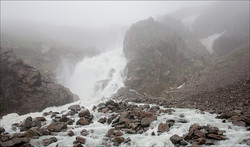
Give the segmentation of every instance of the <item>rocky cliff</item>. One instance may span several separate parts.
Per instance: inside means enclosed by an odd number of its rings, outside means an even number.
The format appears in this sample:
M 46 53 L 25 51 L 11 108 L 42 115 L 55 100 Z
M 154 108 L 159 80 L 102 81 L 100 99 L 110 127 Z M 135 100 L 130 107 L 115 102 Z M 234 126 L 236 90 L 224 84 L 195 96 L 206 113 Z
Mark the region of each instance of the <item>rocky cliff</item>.
M 28 65 L 21 60 L 16 58 L 15 54 L 13 53 L 12 49 L 6 48 L 0 48 L 1 69 L 1 73 L 0 77 L 1 81 L 0 110 L 0 116 L 10 113 L 15 113 L 22 114 L 36 111 L 40 111 L 47 107 L 52 106 L 57 106 L 61 105 L 66 104 L 73 101 L 73 94 L 66 88 L 60 85 L 53 82 L 45 77 L 41 76 L 40 72 L 36 70 L 33 66 Z
M 187 51 L 184 42 L 180 36 L 176 32 L 172 31 L 169 27 L 156 21 L 151 18 L 146 20 L 140 21 L 131 26 L 131 27 L 126 33 L 124 41 L 124 46 L 123 50 L 126 57 L 128 61 L 127 68 L 127 79 L 125 83 L 126 86 L 139 92 L 155 96 L 159 95 L 163 92 L 165 88 L 169 87 L 177 83 L 181 83 L 184 79 L 180 74 L 179 70 L 183 68 L 189 61 Z

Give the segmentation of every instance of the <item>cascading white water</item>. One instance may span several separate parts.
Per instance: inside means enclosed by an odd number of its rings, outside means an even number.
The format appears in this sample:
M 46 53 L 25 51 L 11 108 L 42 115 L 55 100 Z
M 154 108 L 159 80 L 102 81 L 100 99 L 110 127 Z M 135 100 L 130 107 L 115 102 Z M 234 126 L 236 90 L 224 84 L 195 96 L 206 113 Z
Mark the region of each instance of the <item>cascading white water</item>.
M 66 84 L 67 88 L 68 86 L 72 92 L 77 94 L 80 98 L 80 100 L 84 101 L 88 99 L 99 99 L 105 97 L 105 98 L 109 97 L 116 92 L 119 88 L 123 86 L 123 77 L 124 79 L 123 71 L 126 65 L 126 60 L 123 55 L 123 53 L 121 49 L 116 49 L 114 50 L 108 51 L 96 56 L 88 58 L 83 59 L 80 63 L 77 64 L 72 75 L 69 78 Z

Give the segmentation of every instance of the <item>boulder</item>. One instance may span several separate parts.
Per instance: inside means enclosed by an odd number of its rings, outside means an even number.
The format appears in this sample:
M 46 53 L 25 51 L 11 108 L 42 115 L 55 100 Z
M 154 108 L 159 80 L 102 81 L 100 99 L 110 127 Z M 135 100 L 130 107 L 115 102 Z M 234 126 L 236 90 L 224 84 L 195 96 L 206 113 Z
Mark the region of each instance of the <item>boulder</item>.
M 155 116 L 151 116 L 153 117 L 146 117 L 141 120 L 141 126 L 144 127 L 148 127 L 152 121 L 157 120 L 157 117 Z
M 59 132 L 63 129 L 67 129 L 67 125 L 63 122 L 58 122 L 60 123 L 51 123 L 48 127 L 49 130 L 53 132 Z
M 174 134 L 174 135 L 170 137 L 171 142 L 174 144 L 179 144 L 182 139 L 182 137 L 181 137 L 176 134 Z
M 70 120 L 68 117 L 64 116 L 58 120 L 60 121 L 58 122 L 66 122 Z
M 46 121 L 45 117 L 36 117 L 35 119 L 38 121 Z
M 86 110 L 81 110 L 83 111 L 79 112 L 78 116 L 81 117 L 89 117 L 90 115 L 90 113 L 88 109 L 84 109 Z
M 76 139 L 77 144 L 78 143 L 85 144 L 86 140 L 85 138 L 77 136 Z
M 0 127 L 0 134 L 4 133 L 5 131 L 6 130 L 2 127 Z
M 125 139 L 122 137 L 115 137 L 113 141 L 115 145 L 120 145 Z
M 77 121 L 77 123 L 75 124 L 80 125 L 89 125 L 90 124 L 88 120 L 81 118 Z
M 71 130 L 66 134 L 69 136 L 74 136 L 74 132 Z
M 70 110 L 76 112 L 80 111 L 81 109 L 80 105 L 73 105 L 67 108 Z
M 160 123 L 158 127 L 158 132 L 168 132 L 169 131 L 169 127 L 167 123 Z
M 57 142 L 57 138 L 55 137 L 50 137 L 52 138 L 44 139 L 42 141 L 44 146 L 47 146 L 55 142 Z
M 220 135 L 212 134 L 207 134 L 207 137 L 212 139 L 221 140 L 227 140 L 229 139 Z
M 98 121 L 98 122 L 103 124 L 106 123 L 107 119 L 106 117 L 102 117 L 104 118 L 100 118 Z
M 80 134 L 83 136 L 87 136 L 89 134 L 87 130 L 85 129 L 83 129 Z
M 32 128 L 28 130 L 25 134 L 26 137 L 31 138 L 39 136 L 37 132 L 38 132 L 38 129 L 34 128 Z

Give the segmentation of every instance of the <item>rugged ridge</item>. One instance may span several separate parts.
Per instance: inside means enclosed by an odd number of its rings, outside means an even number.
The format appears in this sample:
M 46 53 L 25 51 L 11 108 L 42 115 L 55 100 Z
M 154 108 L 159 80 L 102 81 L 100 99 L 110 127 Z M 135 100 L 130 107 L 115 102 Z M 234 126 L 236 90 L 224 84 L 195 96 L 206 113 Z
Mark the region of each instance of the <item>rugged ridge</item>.
M 156 96 L 162 92 L 164 88 L 168 87 L 174 83 L 180 83 L 184 78 L 179 75 L 179 79 L 176 78 L 177 71 L 183 68 L 187 62 L 183 62 L 189 60 L 187 54 L 184 42 L 180 36 L 176 32 L 172 31 L 169 27 L 150 18 L 149 19 L 140 21 L 132 25 L 130 29 L 126 33 L 124 41 L 123 51 L 128 61 L 127 68 L 127 79 L 125 83 L 126 86 L 137 91 L 142 91 L 147 94 Z
M 1 71 L 0 77 L 1 81 L 0 110 L 0 116 L 10 113 L 14 113 L 23 114 L 36 111 L 40 111 L 47 107 L 52 106 L 59 106 L 73 101 L 73 94 L 66 88 L 59 84 L 55 83 L 49 79 L 45 77 L 41 76 L 40 72 L 33 67 L 25 63 L 20 59 L 16 58 L 15 54 L 14 54 L 12 49 L 0 47 Z

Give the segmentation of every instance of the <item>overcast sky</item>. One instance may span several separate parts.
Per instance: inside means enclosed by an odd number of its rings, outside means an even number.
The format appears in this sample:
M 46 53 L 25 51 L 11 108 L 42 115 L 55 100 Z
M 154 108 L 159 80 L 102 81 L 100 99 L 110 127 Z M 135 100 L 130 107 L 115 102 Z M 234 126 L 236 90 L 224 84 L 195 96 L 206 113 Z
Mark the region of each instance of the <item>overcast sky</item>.
M 156 16 L 166 14 L 175 10 L 181 7 L 184 7 L 196 5 L 202 5 L 206 3 L 210 3 L 212 2 L 182 1 L 157 1 L 159 2 L 151 1 L 139 1 L 135 2 L 131 1 L 76 1 L 72 2 L 68 1 L 55 1 L 51 2 L 45 1 L 46 2 L 40 1 L 27 2 L 23 1 L 18 2 L 10 1 L 1 1 L 1 21 L 8 20 L 16 20 L 35 21 L 41 23 L 48 23 L 58 25 L 80 26 L 89 27 L 100 27 L 112 25 L 129 25 L 139 20 L 148 18 L 150 16 L 155 18 Z

